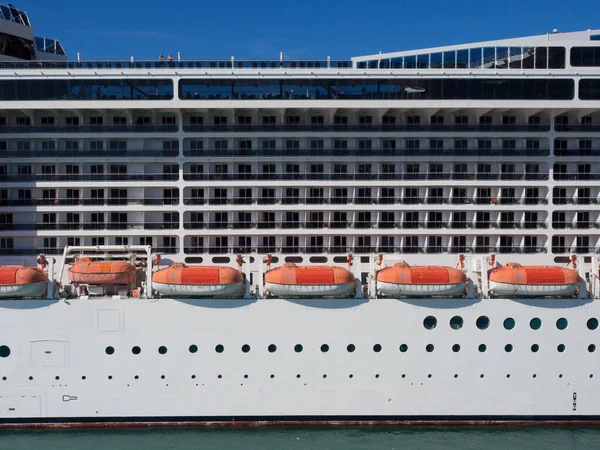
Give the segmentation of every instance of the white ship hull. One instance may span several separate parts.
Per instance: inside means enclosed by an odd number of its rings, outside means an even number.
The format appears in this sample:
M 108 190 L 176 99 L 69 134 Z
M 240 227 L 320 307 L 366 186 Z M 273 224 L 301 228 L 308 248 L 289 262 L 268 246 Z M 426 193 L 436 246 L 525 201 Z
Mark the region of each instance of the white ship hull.
M 22 298 L 33 297 L 39 297 L 43 295 L 45 291 L 47 286 L 47 282 L 43 280 L 43 282 L 27 284 L 17 285 L 4 285 L 0 286 L 0 298 L 13 298 L 18 297 Z
M 429 296 L 457 296 L 465 293 L 465 283 L 449 284 L 441 284 L 437 285 L 429 284 L 406 284 L 390 283 L 378 281 L 377 286 L 381 294 L 387 297 L 401 297 L 414 296 L 418 297 Z
M 543 303 L 502 299 L 465 300 L 450 299 L 442 304 L 437 300 L 352 299 L 313 300 L 308 305 L 297 299 L 233 300 L 113 299 L 44 301 L 7 301 L 0 303 L 0 327 L 3 331 L 0 344 L 10 348 L 10 356 L 0 359 L 0 423 L 7 425 L 23 424 L 145 422 L 318 421 L 382 421 L 593 420 L 600 416 L 599 364 L 595 353 L 588 352 L 588 345 L 598 340 L 586 327 L 587 319 L 600 316 L 600 309 L 595 302 L 573 299 Z M 464 327 L 455 331 L 448 324 L 453 315 L 463 317 Z M 439 325 L 431 331 L 423 327 L 424 317 L 435 316 Z M 545 325 L 538 332 L 528 329 L 532 317 L 539 317 Z M 475 321 L 483 315 L 491 320 L 487 330 L 477 330 Z M 571 323 L 565 331 L 557 331 L 553 324 L 563 316 Z M 518 325 L 510 332 L 501 323 L 510 316 Z M 513 343 L 514 351 L 506 353 L 504 346 Z M 535 343 L 541 347 L 535 354 L 529 348 Z M 556 352 L 559 344 L 567 346 L 564 353 Z M 403 343 L 409 348 L 405 353 L 398 350 Z M 462 346 L 459 353 L 452 352 L 455 344 Z M 214 350 L 219 344 L 225 349 L 221 354 Z M 430 343 L 436 348 L 431 353 L 425 349 Z M 324 343 L 330 347 L 326 353 L 320 350 Z M 134 346 L 141 348 L 139 354 L 131 353 Z M 113 355 L 105 353 L 108 346 L 114 349 Z M 487 346 L 485 353 L 479 350 L 480 343 Z M 270 344 L 278 348 L 270 353 Z M 346 350 L 351 343 L 355 351 Z
M 574 295 L 579 287 L 579 284 L 558 285 L 529 285 L 505 283 L 501 283 L 490 281 L 490 289 L 493 294 L 497 296 L 515 296 L 536 297 L 543 296 L 562 297 Z
M 336 297 L 349 296 L 353 294 L 355 289 L 355 283 L 312 285 L 290 285 L 267 282 L 265 285 L 267 290 L 271 296 L 280 297 L 320 297 L 327 296 Z
M 239 297 L 242 293 L 243 283 L 208 285 L 191 285 L 159 283 L 153 282 L 153 289 L 164 296 L 188 296 L 197 297 L 220 296 L 228 296 Z

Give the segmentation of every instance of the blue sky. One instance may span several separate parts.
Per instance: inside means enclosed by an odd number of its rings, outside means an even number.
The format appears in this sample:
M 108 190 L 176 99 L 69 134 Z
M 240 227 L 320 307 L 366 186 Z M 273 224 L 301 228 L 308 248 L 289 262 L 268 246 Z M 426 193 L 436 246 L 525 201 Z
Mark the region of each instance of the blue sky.
M 351 0 L 220 0 L 173 1 L 157 0 L 62 0 L 51 2 L 47 0 L 13 0 L 15 6 L 28 12 L 37 35 L 58 38 L 71 58 L 81 51 L 82 59 L 156 59 L 161 54 L 182 52 L 182 59 L 229 59 L 232 55 L 239 59 L 277 59 L 281 50 L 288 59 L 342 59 L 372 53 L 413 49 L 547 33 L 557 27 L 561 32 L 600 28 L 600 0 L 561 1 L 555 0 L 457 0 L 453 1 L 435 0 L 426 1 L 386 0 L 363 1 Z

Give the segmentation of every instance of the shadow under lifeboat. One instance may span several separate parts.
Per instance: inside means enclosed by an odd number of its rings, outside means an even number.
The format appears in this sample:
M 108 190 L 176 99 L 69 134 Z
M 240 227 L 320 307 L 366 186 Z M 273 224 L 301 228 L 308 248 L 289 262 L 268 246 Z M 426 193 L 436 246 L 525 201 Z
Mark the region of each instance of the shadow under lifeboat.
M 565 268 L 554 266 L 523 266 L 517 263 L 511 262 L 503 266 L 492 269 L 488 272 L 490 293 L 497 296 L 573 296 L 576 292 L 580 285 L 581 278 L 578 272 L 572 269 Z
M 266 289 L 271 296 L 280 297 L 342 297 L 355 295 L 356 280 L 351 272 L 341 267 L 333 266 L 298 266 L 293 263 L 287 263 L 283 266 L 268 271 L 265 276 Z
M 174 263 L 172 266 L 155 272 L 152 277 L 153 289 L 162 295 L 203 297 L 214 296 L 227 296 L 238 297 L 242 294 L 244 286 L 244 282 L 242 273 L 230 267 L 218 266 L 188 266 L 183 263 Z
M 76 260 L 68 271 L 69 279 L 72 283 L 90 285 L 130 285 L 136 280 L 136 269 L 131 263 L 120 261 L 94 261 L 87 257 L 82 257 Z
M 28 297 L 39 297 L 44 294 L 47 286 L 48 279 L 45 273 L 40 269 L 36 267 L 22 266 L 4 266 L 0 268 L 0 297 L 15 297 L 19 298 Z
M 455 268 L 443 266 L 411 266 L 405 262 L 398 262 L 393 266 L 382 269 L 376 273 L 377 287 L 381 294 L 388 297 L 395 297 L 400 296 L 404 297 L 447 296 L 458 296 L 464 294 L 467 281 L 466 275 L 460 270 Z

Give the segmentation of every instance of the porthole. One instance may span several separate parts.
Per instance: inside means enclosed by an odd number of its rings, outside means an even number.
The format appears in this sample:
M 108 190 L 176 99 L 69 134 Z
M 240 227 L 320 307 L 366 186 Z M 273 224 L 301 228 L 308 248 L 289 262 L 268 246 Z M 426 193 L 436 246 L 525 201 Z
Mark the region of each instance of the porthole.
M 565 318 L 559 318 L 556 323 L 556 327 L 560 330 L 564 330 L 567 328 L 568 324 L 568 320 Z
M 114 354 L 115 348 L 111 346 L 107 346 L 105 350 L 105 351 L 107 355 L 111 355 Z
M 587 322 L 587 328 L 590 330 L 595 330 L 597 329 L 599 324 L 598 319 L 594 318 L 590 318 Z
M 428 374 L 428 378 L 431 379 L 432 378 L 432 374 Z
M 241 349 L 243 353 L 247 353 L 249 352 L 251 348 L 250 349 L 250 345 L 246 344 L 244 344 L 241 348 Z
M 82 380 L 86 380 L 86 376 L 82 376 L 81 378 Z
M 437 325 L 437 319 L 433 316 L 429 316 L 425 318 L 423 322 L 424 327 L 429 330 L 435 329 Z
M 484 344 L 480 344 L 478 347 L 479 352 L 483 353 L 486 352 L 487 348 L 488 347 Z
M 3 381 L 6 381 L 7 379 L 6 375 L 5 377 L 4 375 L 2 378 Z M 85 377 L 82 378 L 85 379 Z
M 506 344 L 504 348 L 505 350 L 505 352 L 509 353 L 513 351 L 513 345 L 511 344 Z
M 510 373 L 509 375 L 508 373 L 506 376 L 507 379 L 511 377 Z
M 220 379 L 222 379 L 222 375 L 220 373 L 217 378 Z
M 426 351 L 430 353 L 434 351 L 434 345 L 432 344 L 428 344 L 426 347 Z
M 113 378 L 112 374 L 111 376 L 110 374 L 108 377 L 109 380 L 112 380 Z
M 327 374 L 323 374 L 322 377 L 323 379 L 327 378 Z
M 8 346 L 4 345 L 0 346 L 0 356 L 1 358 L 5 358 L 9 356 L 11 352 L 10 348 Z
M 480 374 L 480 378 L 484 378 L 484 374 Z
M 541 319 L 537 318 L 533 318 L 530 322 L 530 328 L 534 330 L 538 330 L 541 328 L 542 324 L 542 323 Z
M 190 345 L 189 348 L 189 352 L 191 353 L 195 353 L 199 350 L 198 349 L 197 345 Z
M 271 379 L 275 378 L 275 376 L 276 375 L 272 374 L 270 376 Z
M 458 374 L 454 374 L 454 377 L 455 379 L 458 378 Z
M 138 380 L 139 379 L 139 375 L 135 375 L 134 378 L 136 380 Z
M 347 347 L 347 351 L 351 353 L 355 351 L 355 345 L 353 344 L 349 344 Z
M 166 378 L 165 375 L 161 375 L 161 379 L 165 380 L 164 379 Z
M 303 351 L 303 346 L 300 344 L 296 344 L 294 347 L 294 351 L 297 353 L 299 353 Z
M 215 347 L 215 351 L 218 353 L 222 353 L 224 350 L 224 346 L 220 344 L 219 344 Z
M 132 347 L 132 353 L 136 355 L 140 354 L 141 352 L 141 348 L 139 346 L 136 346 Z
M 557 347 L 557 351 L 561 353 L 565 351 L 566 348 L 564 344 L 559 344 Z
M 461 348 L 459 344 L 454 344 L 452 347 L 452 351 L 456 353 L 458 353 L 459 352 Z
M 268 351 L 271 353 L 272 353 L 276 352 L 277 348 L 278 347 L 274 344 L 270 344 L 268 347 Z
M 591 373 L 589 376 L 590 379 L 594 377 L 593 373 L 592 375 Z
M 592 353 L 596 351 L 596 345 L 594 344 L 590 344 L 588 347 L 588 352 Z
M 408 345 L 406 344 L 401 344 L 399 348 L 400 352 L 404 352 L 403 353 L 408 351 Z
M 373 347 L 373 351 L 377 353 L 381 352 L 382 348 L 383 347 L 379 344 L 375 344 Z
M 167 347 L 164 346 L 160 346 L 158 350 L 159 354 L 163 355 L 167 353 Z
M 563 378 L 563 374 L 559 374 L 559 378 Z
M 378 379 L 380 376 L 380 374 L 376 374 L 375 377 L 376 378 Z
M 458 330 L 462 328 L 464 323 L 463 318 L 459 316 L 455 316 L 450 319 L 450 327 L 455 330 Z
M 196 375 L 191 375 L 191 378 L 194 379 L 196 378 Z
M 327 344 L 322 344 L 320 348 L 321 352 L 326 353 L 329 351 L 329 345 Z
M 503 325 L 506 330 L 510 330 L 514 329 L 515 325 L 515 320 L 512 318 L 506 318 L 503 323 Z
M 531 347 L 531 351 L 535 353 L 537 353 L 539 350 L 539 345 L 537 344 L 533 344 Z
M 32 381 L 34 379 L 33 376 L 29 376 L 29 380 Z
M 298 373 L 296 376 L 297 379 L 300 379 L 301 377 L 300 373 L 299 375 Z
M 244 379 L 248 379 L 249 375 L 248 377 L 248 374 L 244 374 Z
M 481 316 L 477 319 L 476 324 L 477 328 L 481 330 L 485 330 L 489 327 L 490 323 L 490 321 L 488 317 L 486 316 Z
M 532 378 L 533 376 L 533 378 L 537 378 L 537 374 L 533 374 Z
M 353 374 L 349 374 L 349 378 L 352 379 L 354 375 Z
M 60 380 L 60 377 L 59 376 L 55 376 L 55 380 L 58 380 L 56 381 Z

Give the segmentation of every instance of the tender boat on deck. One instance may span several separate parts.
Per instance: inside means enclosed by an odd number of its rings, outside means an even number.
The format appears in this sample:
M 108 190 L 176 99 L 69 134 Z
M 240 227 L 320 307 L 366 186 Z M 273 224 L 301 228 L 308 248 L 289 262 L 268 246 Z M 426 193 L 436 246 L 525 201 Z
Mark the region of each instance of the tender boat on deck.
M 572 269 L 553 266 L 522 266 L 517 263 L 512 262 L 501 267 L 495 268 L 489 271 L 489 278 L 490 294 L 497 296 L 573 296 L 580 285 L 581 278 L 578 272 Z
M 404 262 L 398 262 L 393 266 L 382 269 L 376 273 L 377 287 L 380 293 L 385 296 L 392 297 L 400 296 L 404 297 L 409 296 L 414 296 L 418 297 L 427 296 L 456 296 L 461 295 L 465 292 L 465 288 L 467 281 L 466 275 L 460 270 L 451 267 L 441 266 L 411 266 Z
M 15 298 L 34 297 L 39 297 L 43 295 L 47 286 L 48 279 L 45 273 L 40 269 L 36 267 L 20 266 L 2 266 L 0 269 L 0 297 L 11 297 Z
M 75 284 L 98 285 L 130 285 L 135 281 L 136 275 L 136 269 L 131 263 L 120 261 L 93 261 L 87 257 L 82 257 L 76 261 L 68 271 L 70 281 Z
M 243 291 L 244 282 L 242 273 L 230 267 L 208 266 L 188 266 L 182 263 L 174 263 L 172 266 L 155 272 L 152 277 L 153 285 L 153 289 L 163 295 L 203 297 L 201 296 L 230 296 L 239 297 Z
M 355 291 L 355 277 L 351 272 L 341 267 L 333 266 L 298 266 L 293 263 L 286 263 L 284 266 L 276 268 L 267 272 L 265 277 L 266 287 L 271 296 L 288 297 L 338 297 L 354 295 Z

